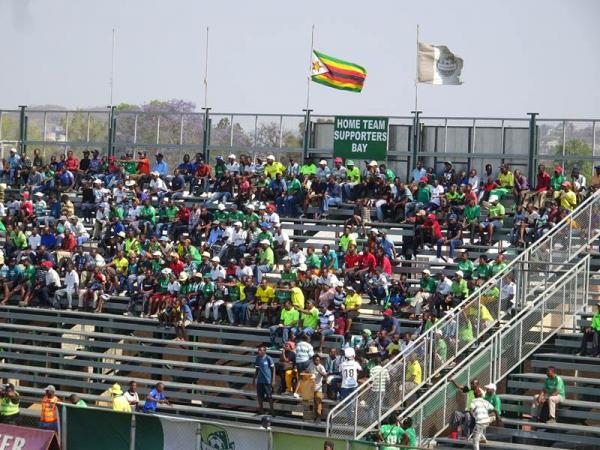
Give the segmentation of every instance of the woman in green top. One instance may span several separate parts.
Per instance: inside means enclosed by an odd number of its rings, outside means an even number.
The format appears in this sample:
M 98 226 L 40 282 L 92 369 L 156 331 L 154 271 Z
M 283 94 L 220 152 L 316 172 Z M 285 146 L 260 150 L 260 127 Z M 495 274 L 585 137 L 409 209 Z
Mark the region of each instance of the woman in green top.
M 499 422 L 501 415 L 501 402 L 500 398 L 496 393 L 496 386 L 493 382 L 484 387 L 485 391 L 484 400 L 488 401 L 494 408 L 495 420 Z

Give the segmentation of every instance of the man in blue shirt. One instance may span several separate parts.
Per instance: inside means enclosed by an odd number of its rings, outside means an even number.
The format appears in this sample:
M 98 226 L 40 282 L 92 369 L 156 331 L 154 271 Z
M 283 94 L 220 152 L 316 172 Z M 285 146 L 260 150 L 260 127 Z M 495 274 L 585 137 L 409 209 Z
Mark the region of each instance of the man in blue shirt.
M 158 172 L 161 177 L 163 177 L 167 176 L 168 172 L 168 165 L 164 160 L 163 154 L 159 152 L 156 156 L 156 162 L 153 167 L 152 171 Z
M 413 184 L 414 183 L 418 183 L 421 178 L 427 176 L 427 172 L 425 168 L 423 166 L 423 162 L 419 160 L 418 162 L 417 160 L 416 168 L 412 171 L 411 176 Z
M 275 379 L 275 366 L 271 357 L 266 354 L 266 346 L 262 345 L 258 347 L 258 354 L 255 360 L 255 368 L 256 370 L 253 378 L 253 382 L 256 386 L 258 407 L 258 414 L 264 414 L 263 401 L 266 399 L 269 403 L 271 415 L 274 416 L 273 398 L 272 396 Z
M 328 179 L 327 184 L 325 195 L 323 201 L 323 214 L 327 216 L 330 206 L 340 205 L 342 202 L 342 190 L 341 186 L 337 180 L 331 175 L 330 175 Z
M 143 412 L 148 413 L 154 413 L 156 410 L 158 404 L 170 404 L 164 392 L 164 385 L 161 381 L 155 385 L 155 386 L 149 393 L 146 398 L 143 408 Z

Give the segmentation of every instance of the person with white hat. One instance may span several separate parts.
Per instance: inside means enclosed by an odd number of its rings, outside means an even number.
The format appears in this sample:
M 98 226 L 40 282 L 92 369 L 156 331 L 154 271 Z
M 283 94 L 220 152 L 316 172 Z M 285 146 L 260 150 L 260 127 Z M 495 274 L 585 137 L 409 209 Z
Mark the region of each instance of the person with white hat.
M 267 239 L 261 239 L 258 244 L 257 261 L 255 267 L 255 276 L 258 284 L 260 284 L 263 274 L 271 272 L 275 263 L 273 250 L 271 247 L 271 242 Z
M 500 421 L 502 413 L 501 408 L 501 400 L 497 392 L 497 387 L 495 383 L 490 383 L 484 386 L 485 393 L 483 398 L 487 401 L 494 406 L 494 410 L 493 414 L 495 417 L 495 421 Z
M 221 261 L 219 256 L 215 256 L 210 260 L 211 264 L 211 268 L 210 270 L 211 280 L 214 282 L 221 278 L 225 279 L 226 275 L 225 269 L 223 267 L 220 263 Z
M 232 153 L 231 155 L 230 153 L 227 159 L 228 161 L 225 165 L 226 169 L 228 170 L 230 174 L 236 175 L 240 173 L 240 165 L 236 160 L 236 155 Z
M 488 214 L 487 218 L 479 225 L 479 234 L 482 242 L 486 241 L 488 246 L 492 246 L 492 241 L 494 230 L 502 228 L 503 224 L 503 220 L 506 214 L 504 206 L 499 202 L 499 198 L 495 195 L 491 195 L 489 199 Z M 487 233 L 487 239 L 484 239 L 486 231 Z
M 355 352 L 354 348 L 349 347 L 344 350 L 344 354 L 345 360 L 341 363 L 339 368 L 341 376 L 340 396 L 341 400 L 351 396 L 357 388 L 359 376 L 362 369 L 361 365 L 355 361 Z M 351 408 L 346 408 L 348 412 L 348 417 L 351 418 Z
M 277 173 L 282 175 L 285 173 L 286 169 L 284 165 L 277 161 L 275 159 L 274 155 L 270 155 L 266 158 L 267 160 L 266 164 L 264 167 L 264 175 L 271 180 L 275 180 Z
M 320 160 L 314 177 L 322 181 L 326 181 L 328 177 L 329 177 L 331 173 L 331 169 L 328 167 L 327 162 L 326 160 Z

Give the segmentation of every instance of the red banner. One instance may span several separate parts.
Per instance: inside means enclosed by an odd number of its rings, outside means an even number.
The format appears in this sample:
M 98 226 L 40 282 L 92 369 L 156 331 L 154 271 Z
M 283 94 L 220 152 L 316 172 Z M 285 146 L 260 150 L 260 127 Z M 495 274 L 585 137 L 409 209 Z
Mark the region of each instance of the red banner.
M 60 449 L 56 436 L 54 432 L 45 430 L 0 424 L 0 449 L 5 450 L 56 450 Z

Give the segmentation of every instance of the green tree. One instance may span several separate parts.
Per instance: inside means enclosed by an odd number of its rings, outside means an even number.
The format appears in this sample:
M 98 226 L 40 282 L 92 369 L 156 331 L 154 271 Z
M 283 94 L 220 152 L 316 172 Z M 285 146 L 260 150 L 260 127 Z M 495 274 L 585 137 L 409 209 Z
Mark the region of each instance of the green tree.
M 580 139 L 570 139 L 565 144 L 565 151 L 564 155 L 568 157 L 573 157 L 564 161 L 565 174 L 569 176 L 573 167 L 574 166 L 578 166 L 581 173 L 585 176 L 587 180 L 590 180 L 592 176 L 593 162 L 590 160 L 579 160 L 577 157 L 583 156 L 588 157 L 593 155 L 591 147 L 584 141 Z M 555 146 L 552 153 L 557 156 L 562 156 L 563 152 L 562 144 L 561 146 L 560 144 Z M 562 165 L 563 161 L 557 159 L 554 164 Z
M 79 142 L 102 143 L 107 141 L 107 129 L 108 113 L 104 112 L 100 113 L 90 113 L 88 123 L 88 112 L 77 112 L 68 114 L 68 125 L 66 116 L 60 119 L 60 125 L 63 129 L 68 130 L 68 142 Z M 89 142 L 88 139 L 88 125 L 89 127 Z

